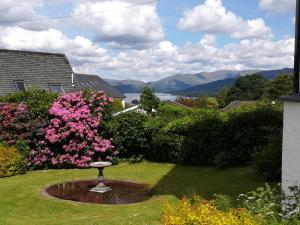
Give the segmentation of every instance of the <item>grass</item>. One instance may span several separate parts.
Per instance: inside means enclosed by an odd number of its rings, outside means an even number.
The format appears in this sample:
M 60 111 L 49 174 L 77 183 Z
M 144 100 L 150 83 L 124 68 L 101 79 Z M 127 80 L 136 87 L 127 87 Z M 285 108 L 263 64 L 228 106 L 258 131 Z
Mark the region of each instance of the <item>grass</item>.
M 144 163 L 127 165 L 123 164 L 105 169 L 105 174 L 108 178 L 130 180 L 149 184 L 154 188 L 156 195 L 152 198 L 142 203 L 130 205 L 104 205 L 82 204 L 62 200 L 48 199 L 41 194 L 42 189 L 52 184 L 58 183 L 74 179 L 93 178 L 97 177 L 97 169 L 79 170 L 59 170 L 37 171 L 20 176 L 0 179 L 0 225 L 114 225 L 127 225 L 131 224 L 140 225 L 151 225 L 160 224 L 161 205 L 166 202 L 176 203 L 179 198 L 188 195 L 199 194 L 205 198 L 211 198 L 215 193 L 228 195 L 234 197 L 241 193 L 249 191 L 263 185 L 264 181 L 258 178 L 251 168 L 239 168 L 220 170 L 214 168 L 200 167 L 176 166 L 172 164 L 168 164 L 150 163 L 146 162 Z

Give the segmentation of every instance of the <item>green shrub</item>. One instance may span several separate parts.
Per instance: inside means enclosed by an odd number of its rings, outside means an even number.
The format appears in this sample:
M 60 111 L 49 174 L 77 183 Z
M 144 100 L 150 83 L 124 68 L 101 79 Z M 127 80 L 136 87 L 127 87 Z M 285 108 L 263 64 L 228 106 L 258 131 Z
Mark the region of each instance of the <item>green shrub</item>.
M 24 159 L 26 159 L 28 156 L 31 150 L 27 143 L 25 142 L 27 141 L 21 140 L 17 140 L 14 146 L 15 146 L 16 150 L 17 149 Z
M 0 147 L 0 177 L 6 177 L 24 173 L 26 172 L 26 166 L 24 158 L 22 156 L 16 148 L 7 146 L 8 145 L 1 144 Z
M 249 192 L 248 193 L 239 195 L 238 200 L 240 205 L 248 210 L 253 214 L 258 215 L 263 218 L 266 219 L 273 219 L 277 220 L 277 219 L 281 218 L 281 203 L 282 199 L 281 190 L 281 185 L 278 185 L 274 187 L 272 187 L 267 184 L 265 185 L 267 186 L 258 188 L 256 190 Z
M 285 194 L 282 190 L 281 184 L 274 186 L 270 186 L 266 183 L 265 187 L 260 187 L 253 191 L 243 194 L 239 195 L 238 200 L 240 206 L 246 208 L 251 214 L 256 215 L 263 219 L 263 225 L 293 225 L 300 224 L 300 215 L 299 211 L 300 201 L 300 188 L 296 186 L 289 188 L 291 193 Z M 282 208 L 282 202 L 286 202 L 285 208 Z
M 48 110 L 52 104 L 53 102 L 58 96 L 57 94 L 49 92 L 44 90 L 36 89 L 30 89 L 26 91 L 12 93 L 6 96 L 0 98 L 0 102 L 15 103 L 25 103 L 31 110 L 34 113 L 35 117 L 46 118 L 47 118 L 48 114 Z
M 281 176 L 282 154 L 282 139 L 281 130 L 279 130 L 277 135 L 273 135 L 269 138 L 268 142 L 265 146 L 258 148 L 254 154 L 254 165 L 257 171 L 261 174 L 268 180 L 280 180 Z
M 180 162 L 180 159 L 184 137 L 176 134 L 170 133 L 158 132 L 160 133 L 153 134 L 151 147 L 145 156 L 146 158 L 147 159 L 151 161 L 166 162 L 176 163 Z
M 145 128 L 144 124 L 147 120 L 147 116 L 143 114 L 135 112 L 130 112 L 128 113 L 123 113 L 113 118 L 113 119 L 109 125 L 109 129 L 113 136 L 113 143 L 116 147 L 117 151 L 119 151 L 119 157 L 129 158 L 135 156 L 145 155 L 145 151 L 146 153 L 150 147 L 150 144 L 148 139 L 149 137 Z
M 113 113 L 122 111 L 123 109 L 123 105 L 121 100 L 119 99 L 114 99 L 113 103 L 112 104 L 112 111 Z
M 218 110 L 212 110 L 184 108 L 170 105 L 161 105 L 158 110 L 156 116 L 148 118 L 144 115 L 133 113 L 128 113 L 117 116 L 113 121 L 114 142 L 120 152 L 120 157 L 128 157 L 142 155 L 148 160 L 153 161 L 168 162 L 195 165 L 203 165 L 223 167 L 241 166 L 249 164 L 255 159 L 257 168 L 260 172 L 267 167 L 273 165 L 272 169 L 277 168 L 277 164 L 280 160 L 280 154 L 272 154 L 271 150 L 272 146 L 267 145 L 272 142 L 269 137 L 279 135 L 282 128 L 282 110 L 281 106 L 273 106 L 264 102 L 263 103 L 253 104 L 233 110 L 229 112 L 222 112 Z M 272 156 L 273 158 L 269 160 L 269 165 L 262 168 L 266 160 Z M 281 148 L 279 139 L 277 149 Z M 270 178 L 272 178 L 266 174 L 267 170 L 264 174 Z
M 200 119 L 196 120 L 192 127 L 185 133 L 185 138 L 181 158 L 181 162 L 185 164 L 202 165 L 215 165 L 214 162 L 215 157 L 218 152 L 221 151 L 224 146 L 224 141 L 222 133 L 224 124 L 226 120 L 226 116 L 219 112 L 211 111 L 208 115 L 206 112 L 205 117 Z
M 216 146 L 218 152 L 215 157 L 215 164 L 220 167 L 226 167 L 244 165 L 252 161 L 255 149 L 265 145 L 268 141 L 269 136 L 278 134 L 278 130 L 282 129 L 282 111 L 267 105 L 264 105 L 243 111 L 238 111 L 230 112 L 227 120 L 222 127 L 219 133 L 221 136 L 216 139 L 223 144 Z
M 232 200 L 231 198 L 225 195 L 220 195 L 216 194 L 214 195 L 215 199 L 215 203 L 217 207 L 217 209 L 222 211 L 226 211 L 230 210 L 230 207 L 231 209 L 233 205 Z

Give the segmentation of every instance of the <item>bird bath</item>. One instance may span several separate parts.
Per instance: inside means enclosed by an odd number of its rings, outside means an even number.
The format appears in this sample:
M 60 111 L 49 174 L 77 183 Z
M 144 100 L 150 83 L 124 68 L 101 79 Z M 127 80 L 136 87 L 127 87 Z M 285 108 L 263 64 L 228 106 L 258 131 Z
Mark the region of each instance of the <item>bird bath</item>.
M 129 204 L 141 202 L 145 201 L 151 197 L 153 193 L 152 192 L 149 185 L 137 183 L 129 181 L 115 180 L 110 180 L 104 179 L 103 171 L 105 167 L 108 167 L 112 165 L 110 162 L 96 162 L 90 164 L 90 167 L 99 169 L 99 174 L 97 179 L 89 180 L 74 180 L 66 182 L 55 184 L 45 188 L 43 192 L 46 196 L 51 197 L 78 202 L 86 203 L 103 204 Z
M 89 190 L 92 192 L 100 193 L 102 194 L 107 192 L 113 189 L 105 185 L 104 180 L 104 176 L 103 171 L 105 167 L 108 167 L 112 165 L 112 163 L 110 162 L 106 162 L 102 161 L 100 162 L 95 162 L 90 164 L 90 167 L 95 168 L 97 168 L 99 172 L 97 180 L 99 181 L 99 184 L 94 187 L 91 189 Z

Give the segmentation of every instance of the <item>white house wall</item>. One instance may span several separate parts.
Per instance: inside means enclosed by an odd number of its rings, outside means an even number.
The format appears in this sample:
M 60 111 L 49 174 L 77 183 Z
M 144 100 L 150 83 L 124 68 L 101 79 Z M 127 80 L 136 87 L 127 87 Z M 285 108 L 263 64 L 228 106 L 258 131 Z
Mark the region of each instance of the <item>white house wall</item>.
M 284 192 L 289 193 L 289 187 L 294 186 L 300 184 L 300 102 L 284 102 L 284 115 L 283 138 L 283 153 L 282 162 L 282 184 Z

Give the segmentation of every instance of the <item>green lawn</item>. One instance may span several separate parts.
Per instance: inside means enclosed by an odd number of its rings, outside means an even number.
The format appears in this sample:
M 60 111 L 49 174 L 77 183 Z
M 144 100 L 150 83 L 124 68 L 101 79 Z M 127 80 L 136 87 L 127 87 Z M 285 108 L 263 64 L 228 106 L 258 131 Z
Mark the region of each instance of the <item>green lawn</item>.
M 154 188 L 156 195 L 149 200 L 142 203 L 130 205 L 103 205 L 83 204 L 47 198 L 41 194 L 42 189 L 49 185 L 74 179 L 91 178 L 96 178 L 97 174 L 96 169 L 82 170 L 59 170 L 37 171 L 29 173 L 25 175 L 0 179 L 0 225 L 114 225 L 131 224 L 138 225 L 143 225 L 148 224 L 152 225 L 159 224 L 159 220 L 161 211 L 161 205 L 166 202 L 176 202 L 178 198 L 188 195 L 199 194 L 206 198 L 210 198 L 214 193 L 225 194 L 231 196 L 235 196 L 241 193 L 246 192 L 264 184 L 264 181 L 258 178 L 251 168 L 238 168 L 223 170 L 218 170 L 213 168 L 201 167 L 191 167 L 177 166 L 170 164 L 146 163 L 128 165 L 124 164 L 105 169 L 105 174 L 107 178 L 130 180 L 149 184 Z

